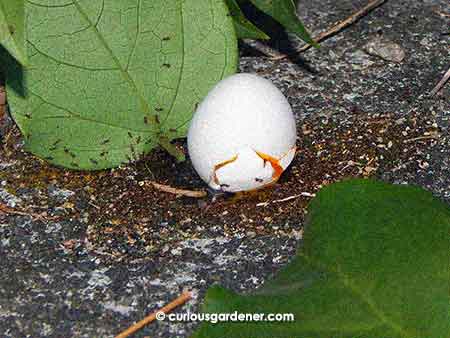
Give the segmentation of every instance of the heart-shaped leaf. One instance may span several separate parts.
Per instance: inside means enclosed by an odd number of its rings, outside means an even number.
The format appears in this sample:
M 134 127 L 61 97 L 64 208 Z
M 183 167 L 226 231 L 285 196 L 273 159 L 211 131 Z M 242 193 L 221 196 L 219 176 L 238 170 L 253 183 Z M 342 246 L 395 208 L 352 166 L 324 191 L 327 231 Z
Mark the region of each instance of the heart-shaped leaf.
M 230 14 L 233 16 L 237 37 L 244 40 L 245 38 L 252 39 L 259 39 L 266 40 L 271 38 L 258 28 L 251 22 L 246 18 L 238 4 L 235 0 L 225 0 L 230 10 Z
M 195 106 L 219 80 L 237 71 L 237 43 L 232 20 L 223 0 L 150 0 L 35 0 L 26 3 L 27 24 L 27 47 L 30 68 L 24 72 L 26 96 L 21 96 L 11 88 L 18 88 L 19 77 L 10 68 L 7 75 L 8 96 L 14 118 L 25 136 L 27 149 L 53 163 L 71 168 L 96 169 L 114 167 L 134 159 L 160 145 L 170 148 L 170 140 L 185 136 Z
M 242 1 L 249 1 L 262 11 L 267 14 L 271 16 L 286 28 L 290 32 L 294 33 L 304 41 L 309 44 L 313 45 L 315 47 L 319 46 L 312 38 L 298 17 L 295 4 L 292 0 L 239 0 Z
M 4 47 L 17 61 L 23 65 L 27 64 L 27 59 L 25 49 L 25 45 L 24 32 L 25 28 L 24 13 L 24 0 L 2 0 L 0 3 L 0 45 Z
M 339 183 L 323 189 L 310 205 L 309 211 L 311 219 L 305 231 L 304 242 L 296 258 L 273 280 L 252 295 L 239 295 L 216 286 L 208 291 L 204 311 L 211 313 L 293 313 L 296 319 L 291 322 L 258 322 L 205 324 L 194 334 L 194 338 L 270 338 L 375 338 L 450 338 L 449 295 L 450 267 L 450 208 L 427 192 L 415 187 L 395 186 L 373 181 L 357 180 Z

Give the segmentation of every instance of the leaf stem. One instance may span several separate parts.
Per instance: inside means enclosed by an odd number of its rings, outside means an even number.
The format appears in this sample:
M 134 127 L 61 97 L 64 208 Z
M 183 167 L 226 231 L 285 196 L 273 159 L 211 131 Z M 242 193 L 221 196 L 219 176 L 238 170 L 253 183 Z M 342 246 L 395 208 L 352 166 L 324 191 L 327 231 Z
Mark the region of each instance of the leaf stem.
M 178 161 L 176 162 L 184 162 L 186 159 L 184 152 L 171 143 L 168 138 L 164 137 L 160 137 L 159 141 L 159 145 L 164 149 Z

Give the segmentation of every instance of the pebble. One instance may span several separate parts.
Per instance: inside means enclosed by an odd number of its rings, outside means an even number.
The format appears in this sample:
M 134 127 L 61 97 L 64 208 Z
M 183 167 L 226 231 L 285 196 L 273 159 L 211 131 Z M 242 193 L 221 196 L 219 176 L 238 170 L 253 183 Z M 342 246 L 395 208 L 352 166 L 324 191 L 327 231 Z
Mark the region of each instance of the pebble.
M 401 63 L 405 58 L 406 54 L 403 48 L 398 44 L 386 39 L 380 37 L 376 37 L 367 43 L 363 48 L 363 49 L 367 54 L 379 57 L 384 60 L 397 63 Z

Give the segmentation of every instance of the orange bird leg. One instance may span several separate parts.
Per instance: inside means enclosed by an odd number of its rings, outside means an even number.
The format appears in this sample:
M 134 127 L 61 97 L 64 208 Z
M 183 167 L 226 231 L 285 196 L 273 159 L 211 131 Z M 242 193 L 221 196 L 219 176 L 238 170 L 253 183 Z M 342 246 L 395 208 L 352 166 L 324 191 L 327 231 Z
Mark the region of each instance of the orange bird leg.
M 274 182 L 276 182 L 279 178 L 284 170 L 280 164 L 279 165 L 279 160 L 269 155 L 256 151 L 255 151 L 257 155 L 265 161 L 269 162 L 271 165 L 274 171 L 272 175 L 273 181 Z

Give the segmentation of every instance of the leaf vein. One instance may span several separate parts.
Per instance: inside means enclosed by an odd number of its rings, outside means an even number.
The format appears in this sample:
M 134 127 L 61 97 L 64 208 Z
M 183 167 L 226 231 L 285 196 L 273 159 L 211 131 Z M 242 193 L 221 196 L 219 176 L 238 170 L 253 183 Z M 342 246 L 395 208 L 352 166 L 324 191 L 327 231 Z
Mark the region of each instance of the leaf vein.
M 185 41 L 184 18 L 184 13 L 183 9 L 184 4 L 183 2 L 180 6 L 181 30 L 181 56 L 181 63 L 180 68 L 179 79 L 177 83 L 175 95 L 168 111 L 164 120 L 161 124 L 161 128 L 164 126 L 168 119 L 170 115 L 171 114 L 176 102 L 180 91 L 181 83 L 182 82 L 185 68 Z
M 132 49 L 129 55 L 126 67 L 124 68 L 128 71 L 129 68 L 133 57 L 137 48 L 137 42 L 139 38 L 140 33 L 141 21 L 141 0 L 138 0 L 137 7 L 137 23 L 136 32 Z
M 389 319 L 383 311 L 368 297 L 356 287 L 353 280 L 337 269 L 333 269 L 332 267 L 326 266 L 308 256 L 303 253 L 298 254 L 313 265 L 323 270 L 328 271 L 335 274 L 340 282 L 357 296 L 368 305 L 374 315 L 382 322 L 388 325 L 394 330 L 402 335 L 402 337 L 409 337 L 413 338 L 414 336 L 405 330 L 398 324 Z
M 147 130 L 142 130 L 127 128 L 120 126 L 101 121 L 86 117 L 83 116 L 79 113 L 74 112 L 67 109 L 54 103 L 48 101 L 38 94 L 35 93 L 30 90 L 29 93 L 39 99 L 43 102 L 53 107 L 68 113 L 71 118 L 76 118 L 81 120 L 99 124 L 111 127 L 128 131 L 133 131 L 143 133 L 148 133 L 150 134 L 155 132 Z M 56 119 L 61 117 L 55 116 L 50 116 L 46 117 L 37 118 L 34 120 Z M 19 115 L 25 115 L 17 113 Z
M 39 54 L 55 62 L 56 63 L 70 67 L 76 68 L 88 71 L 104 71 L 121 70 L 117 68 L 92 68 L 79 65 L 73 64 L 60 60 L 55 57 L 48 54 L 42 51 L 34 44 L 29 40 L 27 40 L 27 43 Z
M 149 105 L 142 94 L 139 90 L 134 80 L 127 70 L 123 68 L 119 60 L 103 36 L 98 29 L 89 18 L 83 9 L 76 0 L 73 0 L 73 3 L 76 7 L 79 12 L 83 17 L 92 27 L 96 35 L 101 43 L 110 55 L 113 61 L 117 66 L 121 73 L 124 79 L 132 88 L 135 93 L 138 97 L 141 104 L 141 108 L 144 115 L 151 112 Z

